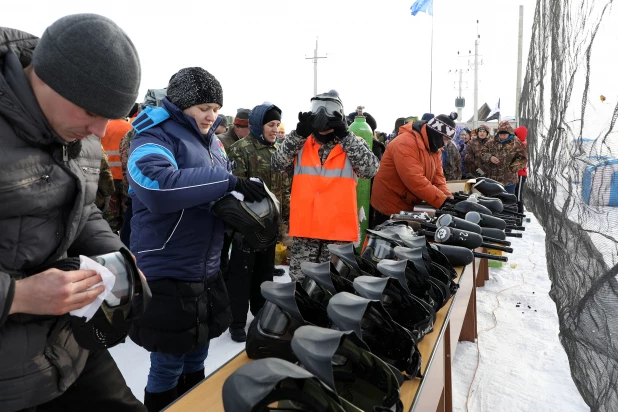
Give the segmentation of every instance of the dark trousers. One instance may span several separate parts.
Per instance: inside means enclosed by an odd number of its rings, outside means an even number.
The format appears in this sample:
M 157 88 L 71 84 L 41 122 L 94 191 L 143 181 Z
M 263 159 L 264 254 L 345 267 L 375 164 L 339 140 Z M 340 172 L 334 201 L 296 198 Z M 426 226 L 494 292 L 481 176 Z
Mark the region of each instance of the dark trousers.
M 373 208 L 373 212 L 371 216 L 369 227 L 371 229 L 375 229 L 375 227 L 382 224 L 391 218 L 390 217 L 390 216 L 385 215 L 378 211 L 374 209 Z
M 223 274 L 227 272 L 229 264 L 230 251 L 230 247 L 232 243 L 232 235 L 226 231 L 224 234 L 224 240 L 220 260 L 220 269 Z
M 515 194 L 517 197 L 518 201 L 517 206 L 518 204 L 518 213 L 524 213 L 523 193 L 523 189 L 527 178 L 527 176 L 518 176 L 518 182 L 515 188 Z
M 273 277 L 275 254 L 275 245 L 262 250 L 253 250 L 244 242 L 239 234 L 235 234 L 232 241 L 232 250 L 226 277 L 226 283 L 232 314 L 232 322 L 229 329 L 245 328 L 248 309 L 255 316 L 266 302 L 261 293 L 260 286 L 265 281 L 272 281 Z
M 123 225 L 120 232 L 120 239 L 129 250 L 130 248 L 131 224 L 130 224 L 133 213 L 132 210 L 132 199 L 128 198 L 125 203 L 126 209 L 123 221 Z
M 137 400 L 127 385 L 115 362 L 107 350 L 91 351 L 84 369 L 74 384 L 58 398 L 35 407 L 24 410 L 28 412 L 59 411 L 68 412 L 72 411 L 131 412 L 137 411 L 142 412 L 147 412 L 146 407 Z

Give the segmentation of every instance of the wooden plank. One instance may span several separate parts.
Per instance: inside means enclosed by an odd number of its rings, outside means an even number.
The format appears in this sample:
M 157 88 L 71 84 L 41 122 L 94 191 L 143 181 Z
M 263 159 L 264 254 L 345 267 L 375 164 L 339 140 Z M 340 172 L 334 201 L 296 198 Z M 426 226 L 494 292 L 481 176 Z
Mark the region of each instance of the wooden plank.
M 452 412 L 452 405 L 453 407 L 452 398 L 453 394 L 452 387 L 452 361 L 454 353 L 451 349 L 451 334 L 449 330 L 452 328 L 452 323 L 449 323 L 447 330 L 445 334 L 445 360 L 444 364 L 445 374 L 445 382 L 443 394 L 444 402 L 444 410 L 447 412 Z M 456 346 L 456 340 L 455 343 Z
M 475 282 L 473 265 L 467 265 L 459 279 L 459 288 L 454 298 L 453 308 L 450 320 L 451 326 L 451 334 L 450 339 L 452 344 L 456 346 L 459 340 L 469 340 L 474 341 L 476 333 L 476 324 L 475 299 L 473 299 L 473 294 L 475 297 Z M 455 352 L 454 348 L 451 352 Z
M 242 353 L 233 358 L 227 363 L 208 377 L 198 385 L 170 406 L 166 411 L 177 412 L 217 412 L 224 411 L 222 397 L 222 388 L 225 381 L 234 371 L 251 361 L 247 356 L 245 350 Z

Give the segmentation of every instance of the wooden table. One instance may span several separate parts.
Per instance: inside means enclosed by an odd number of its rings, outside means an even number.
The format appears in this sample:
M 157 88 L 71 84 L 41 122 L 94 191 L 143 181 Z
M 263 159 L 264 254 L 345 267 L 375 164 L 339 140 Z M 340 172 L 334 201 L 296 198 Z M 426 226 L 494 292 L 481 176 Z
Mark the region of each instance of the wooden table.
M 468 265 L 463 269 L 458 267 L 459 276 L 456 281 L 461 285 L 456 295 L 449 300 L 445 306 L 438 311 L 433 332 L 425 336 L 418 346 L 422 359 L 422 371 L 425 376 L 422 380 L 418 378 L 405 382 L 401 388 L 401 397 L 405 411 L 452 411 L 451 359 L 455 354 L 457 342 L 461 340 L 474 341 L 477 335 L 476 318 L 476 295 L 475 290 L 477 265 Z M 167 410 L 173 412 L 223 412 L 222 388 L 227 377 L 241 366 L 251 361 L 243 351 L 209 376 L 185 395 L 170 406 Z

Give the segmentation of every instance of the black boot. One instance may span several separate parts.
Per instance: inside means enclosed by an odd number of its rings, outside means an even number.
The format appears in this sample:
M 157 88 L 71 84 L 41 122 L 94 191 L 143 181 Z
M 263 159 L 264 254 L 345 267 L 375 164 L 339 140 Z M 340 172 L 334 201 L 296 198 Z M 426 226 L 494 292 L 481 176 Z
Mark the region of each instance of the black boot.
M 145 390 L 144 400 L 144 404 L 148 410 L 148 412 L 158 412 L 162 410 L 178 398 L 178 393 L 177 386 L 167 391 L 158 393 L 151 393 Z
M 201 370 L 187 374 L 182 374 L 179 379 L 179 382 L 177 387 L 178 393 L 178 397 L 180 397 L 192 388 L 199 383 L 205 378 L 205 373 L 203 368 Z
M 231 337 L 233 341 L 241 343 L 246 341 L 247 337 L 246 332 L 244 327 L 240 328 L 234 328 L 230 327 L 230 331 Z

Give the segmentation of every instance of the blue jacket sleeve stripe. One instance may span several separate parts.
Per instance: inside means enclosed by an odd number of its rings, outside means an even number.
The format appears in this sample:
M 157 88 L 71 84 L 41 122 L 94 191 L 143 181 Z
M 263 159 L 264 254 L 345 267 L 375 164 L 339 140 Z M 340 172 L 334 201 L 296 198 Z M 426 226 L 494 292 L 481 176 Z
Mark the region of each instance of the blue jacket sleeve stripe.
M 143 175 L 136 163 L 142 158 L 149 155 L 159 155 L 165 157 L 178 171 L 178 167 L 173 155 L 168 149 L 162 146 L 150 143 L 148 143 L 138 147 L 132 152 L 128 161 L 128 170 L 133 180 L 139 185 L 147 189 L 156 190 L 160 189 L 159 182 Z

